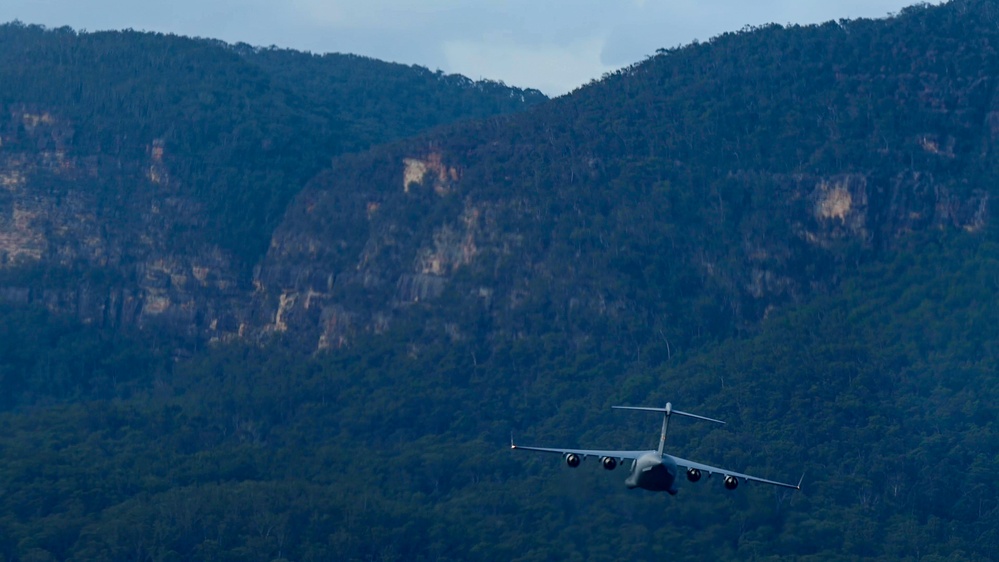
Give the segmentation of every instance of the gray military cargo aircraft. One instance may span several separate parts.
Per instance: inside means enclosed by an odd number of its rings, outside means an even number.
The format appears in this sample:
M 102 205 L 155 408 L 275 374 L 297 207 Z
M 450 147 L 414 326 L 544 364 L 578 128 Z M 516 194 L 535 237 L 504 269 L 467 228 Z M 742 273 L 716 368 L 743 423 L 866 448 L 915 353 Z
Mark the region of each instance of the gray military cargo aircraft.
M 665 491 L 673 496 L 678 493 L 676 482 L 679 467 L 685 469 L 687 479 L 692 482 L 698 482 L 705 474 L 709 477 L 716 473 L 722 475 L 724 487 L 729 490 L 736 489 L 740 481 L 755 482 L 797 490 L 801 488 L 801 480 L 795 485 L 761 478 L 684 459 L 664 453 L 666 438 L 670 418 L 673 414 L 721 424 L 726 422 L 673 409 L 670 402 L 663 408 L 654 407 L 612 406 L 616 409 L 650 411 L 663 413 L 663 421 L 658 450 L 626 451 L 533 447 L 515 445 L 511 436 L 511 449 L 556 453 L 561 454 L 569 467 L 578 467 L 583 459 L 591 456 L 600 458 L 601 467 L 611 471 L 626 460 L 633 460 L 629 477 L 625 480 L 625 484 L 629 489 L 640 488 L 652 491 Z

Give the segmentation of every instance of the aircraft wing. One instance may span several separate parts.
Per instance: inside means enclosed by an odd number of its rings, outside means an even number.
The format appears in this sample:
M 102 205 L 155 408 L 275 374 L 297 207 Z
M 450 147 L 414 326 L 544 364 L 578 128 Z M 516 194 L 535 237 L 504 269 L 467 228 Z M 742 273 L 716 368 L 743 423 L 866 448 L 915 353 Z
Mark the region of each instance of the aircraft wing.
M 746 481 L 755 482 L 798 490 L 800 490 L 801 480 L 797 485 L 780 482 L 757 477 L 700 463 L 694 462 L 671 455 L 668 455 L 676 462 L 677 466 L 684 468 L 695 468 L 710 475 L 716 473 L 723 475 L 730 475 Z
M 643 455 L 650 453 L 655 453 L 655 451 L 646 450 L 636 451 L 602 450 L 573 449 L 533 447 L 516 445 L 511 442 L 511 449 L 520 450 L 544 452 L 562 454 L 562 455 L 575 454 L 585 459 L 589 456 L 614 458 L 620 461 L 637 459 Z

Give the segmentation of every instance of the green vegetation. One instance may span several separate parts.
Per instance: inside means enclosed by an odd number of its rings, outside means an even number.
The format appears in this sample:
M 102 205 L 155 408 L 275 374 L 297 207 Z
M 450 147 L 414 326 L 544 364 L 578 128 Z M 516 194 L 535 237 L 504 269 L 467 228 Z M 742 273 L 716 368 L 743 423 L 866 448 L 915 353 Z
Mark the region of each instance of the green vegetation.
M 57 136 L 38 149 L 51 150 L 57 146 L 72 154 L 95 158 L 101 177 L 146 159 L 154 143 L 163 148 L 164 158 L 182 193 L 190 195 L 205 206 L 210 221 L 199 234 L 233 252 L 248 269 L 260 258 L 290 199 L 336 155 L 395 140 L 449 122 L 516 111 L 546 99 L 541 93 L 434 73 L 427 70 L 344 55 L 315 56 L 303 53 L 229 45 L 215 41 L 133 31 L 85 33 L 12 23 L 0 26 L 0 113 L 47 112 L 60 124 Z M 103 200 L 111 205 L 127 186 L 105 182 Z
M 894 20 L 751 29 L 661 54 L 528 114 L 447 126 L 413 139 L 339 157 L 286 214 L 287 253 L 269 257 L 258 280 L 271 291 L 327 286 L 329 301 L 359 318 L 344 349 L 314 353 L 316 339 L 291 330 L 269 340 L 207 345 L 95 322 L 85 325 L 41 310 L 50 294 L 40 290 L 0 309 L 0 555 L 8 560 L 467 560 L 757 559 L 992 560 L 999 558 L 999 411 L 999 230 L 995 225 L 994 95 L 999 68 L 996 0 L 956 0 L 944 6 L 912 8 Z M 190 191 L 211 210 L 217 237 L 253 265 L 289 200 L 326 158 L 463 116 L 506 111 L 537 101 L 529 94 L 357 58 L 323 57 L 134 33 L 82 34 L 9 25 L 0 34 L 0 103 L 6 112 L 60 106 L 74 129 L 55 141 L 86 154 L 111 155 L 127 166 L 158 138 Z M 511 430 L 524 444 L 636 448 L 654 443 L 657 419 L 609 410 L 612 404 L 662 404 L 669 399 L 680 408 L 729 421 L 723 428 L 680 420 L 671 429 L 670 449 L 690 458 L 787 481 L 807 473 L 800 494 L 749 485 L 728 493 L 715 481 L 682 485 L 678 498 L 624 490 L 622 469 L 609 474 L 592 462 L 571 471 L 556 457 L 508 451 Z M 473 206 L 480 215 L 475 259 L 456 268 L 438 298 L 393 300 L 425 243 Z M 428 185 L 399 190 L 399 161 L 430 146 L 462 171 L 452 193 L 439 194 Z M 455 98 L 465 110 L 423 122 L 394 88 L 430 105 Z M 19 63 L 28 44 L 38 52 L 67 88 L 54 89 Z M 379 67 L 400 72 L 383 97 L 359 95 Z M 2 280 L 18 287 L 59 274 L 44 268 L 6 272 Z M 833 184 L 850 204 L 821 216 Z M 138 47 L 144 63 L 121 61 L 115 41 Z M 384 311 L 387 329 L 365 329 L 362 321 Z M 101 61 L 91 73 L 70 64 L 75 56 Z M 88 280 L 96 286 L 124 282 L 110 273 Z M 107 184 L 104 202 L 124 195 Z M 469 88 L 493 96 L 477 103 Z M 442 95 L 427 83 L 456 88 Z
M 475 257 L 449 277 L 437 318 L 478 314 L 500 340 L 551 330 L 576 343 L 601 338 L 635 351 L 652 339 L 669 344 L 661 356 L 753 330 L 770 311 L 828 293 L 859 265 L 878 259 L 913 231 L 981 228 L 994 213 L 996 171 L 994 94 L 999 73 L 999 32 L 989 18 L 996 3 L 989 0 L 916 7 L 891 20 L 835 22 L 810 26 L 766 26 L 663 52 L 573 94 L 508 118 L 446 127 L 416 138 L 339 158 L 333 170 L 316 178 L 291 208 L 261 275 L 275 301 L 282 290 L 327 290 L 311 279 L 337 275 L 334 303 L 362 320 L 377 312 L 396 316 L 397 285 L 448 228 L 473 240 Z M 446 195 L 437 195 L 433 185 L 402 192 L 398 161 L 429 152 L 461 173 Z M 480 218 L 466 232 L 465 211 Z M 373 201 L 380 211 L 368 217 L 363 206 Z M 302 328 L 314 342 L 317 322 Z M 478 295 L 483 286 L 491 291 L 488 305 Z M 303 240 L 337 241 L 316 248 Z M 463 251 L 457 241 L 446 250 Z
M 0 468 L 0 552 L 9 559 L 290 559 L 297 560 L 389 558 L 408 559 L 609 559 L 666 555 L 683 559 L 741 559 L 778 556 L 815 560 L 835 558 L 988 560 L 999 554 L 999 489 L 994 484 L 999 323 L 999 244 L 964 234 L 927 239 L 860 270 L 843 284 L 843 292 L 769 318 L 754 335 L 722 342 L 655 368 L 611 347 L 574 350 L 557 334 L 498 346 L 493 350 L 474 343 L 414 345 L 404 329 L 363 342 L 352 351 L 303 359 L 277 342 L 268 347 L 226 345 L 179 364 L 166 376 L 156 361 L 137 362 L 126 353 L 103 359 L 108 373 L 130 373 L 144 391 L 137 395 L 79 400 L 42 409 L 23 407 L 0 417 L 0 446 L 6 463 Z M 686 456 L 788 479 L 806 471 L 804 490 L 796 495 L 757 486 L 726 493 L 717 481 L 684 485 L 678 498 L 624 490 L 623 471 L 607 473 L 591 462 L 572 472 L 556 457 L 513 453 L 505 448 L 510 429 L 524 442 L 593 446 L 642 447 L 653 441 L 657 420 L 608 410 L 614 403 L 658 403 L 666 400 L 731 422 L 722 429 L 690 422 L 675 424 L 670 447 Z M 42 374 L 36 359 L 5 354 L 5 371 L 23 367 L 58 390 L 79 383 L 79 374 L 58 368 Z M 64 337 L 54 342 L 51 364 L 61 364 L 62 350 L 89 346 Z M 23 342 L 32 328 L 24 327 L 11 335 Z

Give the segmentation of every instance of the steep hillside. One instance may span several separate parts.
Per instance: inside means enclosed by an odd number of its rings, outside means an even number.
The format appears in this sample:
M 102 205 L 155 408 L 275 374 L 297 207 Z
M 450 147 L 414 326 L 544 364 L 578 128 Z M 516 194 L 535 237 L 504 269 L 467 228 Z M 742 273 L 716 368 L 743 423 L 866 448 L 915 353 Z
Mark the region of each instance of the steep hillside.
M 396 139 L 446 122 L 518 110 L 545 99 L 541 94 L 350 56 L 319 57 L 287 51 L 259 50 L 212 41 L 134 32 L 77 33 L 9 23 L 0 27 L 0 186 L 0 267 L 7 278 L 2 293 L 14 299 L 42 302 L 84 320 L 110 325 L 156 322 L 161 319 L 199 338 L 237 333 L 250 290 L 250 274 L 291 198 L 337 154 Z M 93 278 L 92 271 L 100 271 L 101 283 L 57 283 L 56 278 Z
M 783 28 L 775 25 L 722 36 L 710 42 L 662 52 L 587 88 L 518 116 L 450 128 L 428 136 L 342 159 L 298 196 L 277 231 L 257 279 L 270 329 L 303 334 L 319 347 L 344 345 L 358 332 L 380 332 L 415 308 L 431 309 L 431 333 L 459 339 L 483 329 L 503 338 L 554 331 L 574 339 L 607 338 L 636 350 L 653 342 L 673 350 L 701 336 L 724 336 L 753 325 L 774 309 L 826 293 L 857 264 L 873 260 L 913 232 L 944 230 L 984 231 L 991 218 L 997 174 L 995 145 L 999 34 L 991 22 L 992 2 L 959 2 L 933 8 L 914 8 L 893 19 Z

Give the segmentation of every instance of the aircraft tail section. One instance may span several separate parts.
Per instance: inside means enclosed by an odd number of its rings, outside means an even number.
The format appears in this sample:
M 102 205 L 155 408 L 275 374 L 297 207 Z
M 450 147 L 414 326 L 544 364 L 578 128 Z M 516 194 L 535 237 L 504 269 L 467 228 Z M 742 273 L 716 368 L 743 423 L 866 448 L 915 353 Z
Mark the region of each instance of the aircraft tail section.
M 653 407 L 617 406 L 613 406 L 614 409 L 619 409 L 658 412 L 664 414 L 658 454 L 663 455 L 670 415 L 676 415 L 698 419 L 720 424 L 726 424 L 723 421 L 673 409 L 671 403 L 667 402 L 665 408 Z

